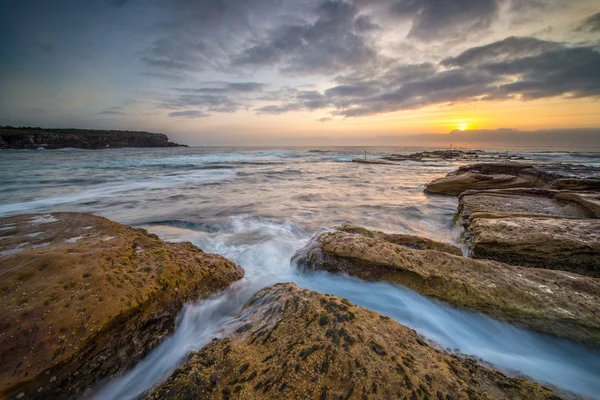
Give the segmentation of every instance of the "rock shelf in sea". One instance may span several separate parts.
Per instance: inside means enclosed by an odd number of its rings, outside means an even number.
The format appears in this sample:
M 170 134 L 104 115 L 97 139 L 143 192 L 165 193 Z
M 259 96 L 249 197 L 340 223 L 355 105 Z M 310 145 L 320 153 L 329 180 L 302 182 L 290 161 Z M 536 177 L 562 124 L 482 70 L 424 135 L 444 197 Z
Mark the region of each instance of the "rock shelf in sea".
M 135 364 L 174 330 L 176 317 L 184 303 L 206 297 L 223 289 L 243 276 L 242 268 L 219 255 L 205 253 L 190 243 L 167 243 L 141 229 L 134 229 L 97 216 L 75 213 L 52 213 L 48 214 L 32 214 L 0 219 L 3 239 L 0 243 L 0 324 L 2 331 L 0 338 L 0 398 L 55 399 L 76 397 L 100 380 L 121 373 Z

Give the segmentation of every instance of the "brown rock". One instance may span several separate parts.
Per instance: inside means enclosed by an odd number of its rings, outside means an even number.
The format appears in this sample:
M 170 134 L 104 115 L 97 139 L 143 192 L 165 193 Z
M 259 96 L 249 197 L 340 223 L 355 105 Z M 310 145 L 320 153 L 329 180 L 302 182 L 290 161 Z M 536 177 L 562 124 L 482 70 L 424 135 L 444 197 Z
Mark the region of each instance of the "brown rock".
M 347 300 L 299 289 L 292 283 L 274 285 L 257 293 L 249 302 L 235 325 L 229 325 L 226 339 L 216 340 L 194 355 L 165 383 L 148 396 L 149 399 L 197 399 L 201 398 L 278 399 L 288 398 L 301 399 L 389 399 L 393 398 L 472 399 L 559 399 L 551 391 L 537 384 L 521 379 L 514 379 L 480 365 L 474 360 L 447 354 L 430 346 L 412 330 L 378 314 L 351 304 Z
M 506 189 L 486 191 L 467 191 L 460 196 L 457 216 L 465 228 L 465 242 L 472 258 L 485 258 L 522 266 L 566 270 L 600 278 L 600 220 L 596 219 L 600 214 L 600 194 L 568 192 L 543 189 Z
M 386 241 L 380 237 L 340 231 L 321 233 L 304 249 L 295 255 L 294 260 L 299 266 L 313 269 L 347 273 L 364 279 L 383 280 L 399 283 L 427 296 L 433 297 L 453 305 L 472 309 L 523 327 L 596 346 L 600 345 L 600 280 L 565 272 L 513 266 L 489 260 L 478 260 L 429 249 L 420 250 Z
M 221 289 L 243 276 L 243 269 L 221 256 L 205 253 L 190 243 L 167 243 L 141 229 L 134 229 L 97 216 L 74 213 L 45 214 L 27 215 L 0 219 L 0 233 L 5 237 L 0 243 L 0 350 L 0 398 L 15 396 L 22 391 L 29 398 L 71 398 L 104 377 L 121 373 L 140 359 L 174 329 L 174 320 L 184 302 L 204 297 Z
M 482 258 L 500 261 L 516 265 L 538 268 L 544 268 L 570 271 L 598 278 L 600 274 L 600 219 L 573 219 L 536 217 L 476 218 L 472 216 L 465 235 L 469 251 L 469 255 L 475 258 Z
M 600 191 L 600 168 L 578 165 L 555 164 L 551 165 L 532 165 L 515 162 L 504 162 L 502 163 L 480 163 L 463 166 L 444 177 L 435 180 L 425 186 L 425 192 L 429 193 L 451 195 L 458 195 L 468 190 L 477 190 L 536 187 L 552 189 L 561 189 L 591 191 Z

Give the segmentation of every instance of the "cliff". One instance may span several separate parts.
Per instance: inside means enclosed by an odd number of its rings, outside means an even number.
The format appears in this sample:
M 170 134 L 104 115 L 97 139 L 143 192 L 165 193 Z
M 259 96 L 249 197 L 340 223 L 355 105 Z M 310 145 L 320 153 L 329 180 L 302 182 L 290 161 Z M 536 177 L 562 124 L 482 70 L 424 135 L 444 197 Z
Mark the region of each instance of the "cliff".
M 93 149 L 132 147 L 186 147 L 170 141 L 165 134 L 136 131 L 95 130 L 73 129 L 56 129 L 0 127 L 0 149 L 36 149 L 41 147 L 48 149 L 70 148 Z

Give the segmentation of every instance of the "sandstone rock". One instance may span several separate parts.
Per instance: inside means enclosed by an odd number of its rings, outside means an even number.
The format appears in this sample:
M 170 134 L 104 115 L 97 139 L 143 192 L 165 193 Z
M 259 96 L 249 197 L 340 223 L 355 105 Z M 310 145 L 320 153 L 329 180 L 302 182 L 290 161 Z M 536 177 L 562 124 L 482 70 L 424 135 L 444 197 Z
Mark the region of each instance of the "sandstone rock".
M 476 218 L 499 218 L 515 216 L 522 217 L 541 217 L 576 218 L 590 218 L 595 216 L 594 204 L 595 194 L 567 193 L 555 190 L 530 188 L 528 189 L 507 189 L 478 191 L 470 190 L 462 193 L 459 197 L 458 214 L 464 227 L 468 226 L 470 220 Z
M 507 189 L 484 191 L 467 191 L 460 196 L 457 217 L 465 229 L 465 242 L 472 258 L 485 258 L 522 266 L 565 270 L 596 277 L 600 277 L 600 219 L 592 219 L 600 216 L 600 194 L 568 192 L 544 189 Z
M 600 280 L 566 272 L 513 266 L 489 260 L 478 260 L 431 249 L 420 250 L 386 241 L 381 236 L 335 231 L 319 234 L 306 248 L 294 255 L 294 260 L 300 267 L 346 273 L 365 279 L 389 281 L 399 283 L 427 296 L 435 298 L 456 306 L 472 309 L 523 327 L 596 346 L 600 346 Z
M 197 399 L 201 398 L 278 399 L 288 398 L 301 399 L 389 399 L 393 398 L 438 399 L 558 399 L 555 394 L 540 385 L 521 379 L 514 379 L 479 365 L 475 360 L 447 354 L 430 346 L 412 330 L 378 314 L 351 304 L 346 300 L 297 288 L 293 283 L 275 285 L 259 292 L 250 300 L 235 324 L 226 327 L 226 338 L 214 341 L 193 356 L 170 377 L 168 381 L 149 395 L 148 399 Z
M 600 219 L 575 219 L 532 217 L 508 217 L 506 218 L 472 218 L 467 228 L 465 236 L 470 256 L 476 258 L 484 258 L 527 267 L 544 268 L 570 271 L 598 278 L 600 277 Z
M 467 190 L 477 190 L 503 188 L 530 187 L 529 181 L 519 177 L 506 174 L 500 174 L 488 175 L 477 173 L 468 172 L 463 174 L 451 175 L 434 180 L 425 187 L 425 192 L 435 194 L 458 195 Z
M 578 165 L 555 164 L 551 165 L 535 165 L 513 162 L 504 162 L 502 163 L 480 163 L 463 166 L 456 171 L 450 173 L 445 177 L 437 179 L 426 185 L 425 192 L 437 194 L 458 195 L 467 190 L 477 190 L 515 188 L 544 187 L 550 189 L 560 189 L 594 191 L 600 191 L 600 168 Z
M 55 213 L 44 215 L 26 215 L 0 219 L 0 308 L 0 398 L 12 398 L 23 391 L 27 398 L 71 398 L 103 378 L 120 373 L 140 359 L 174 329 L 174 320 L 184 302 L 204 297 L 224 288 L 243 275 L 243 269 L 221 256 L 205 253 L 190 243 L 167 243 L 141 229 L 134 229 L 97 216 L 74 213 Z

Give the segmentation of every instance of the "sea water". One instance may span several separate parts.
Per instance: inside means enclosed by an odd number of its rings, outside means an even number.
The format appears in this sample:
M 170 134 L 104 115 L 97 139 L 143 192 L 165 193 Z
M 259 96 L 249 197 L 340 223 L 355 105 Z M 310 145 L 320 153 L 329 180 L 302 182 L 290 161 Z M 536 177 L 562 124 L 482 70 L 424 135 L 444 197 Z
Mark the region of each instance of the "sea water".
M 220 328 L 233 319 L 248 299 L 261 288 L 280 282 L 294 282 L 300 287 L 344 297 L 357 304 L 390 317 L 450 351 L 467 354 L 512 375 L 522 376 L 585 396 L 600 398 L 600 353 L 566 341 L 524 330 L 479 314 L 451 307 L 398 285 L 380 282 L 368 282 L 339 274 L 300 271 L 290 264 L 291 256 L 316 233 L 346 223 L 389 232 L 406 233 L 457 244 L 459 233 L 451 221 L 458 201 L 455 197 L 425 195 L 422 190 L 426 183 L 464 164 L 456 161 L 403 162 L 394 166 L 351 163 L 352 158 L 364 156 L 364 148 L 171 148 L 167 149 L 116 149 L 97 151 L 73 150 L 60 152 L 0 151 L 0 217 L 33 212 L 70 211 L 94 213 L 126 224 L 145 228 L 168 241 L 191 241 L 206 251 L 218 253 L 236 262 L 246 270 L 246 276 L 221 293 L 202 301 L 185 305 L 177 319 L 175 332 L 136 366 L 121 376 L 103 382 L 94 389 L 92 397 L 100 399 L 134 399 L 166 379 L 190 352 L 198 350 L 221 333 Z M 600 154 L 585 152 L 537 152 L 518 150 L 512 154 L 547 163 L 562 162 L 600 166 Z M 414 152 L 422 149 L 368 148 L 368 155 Z

